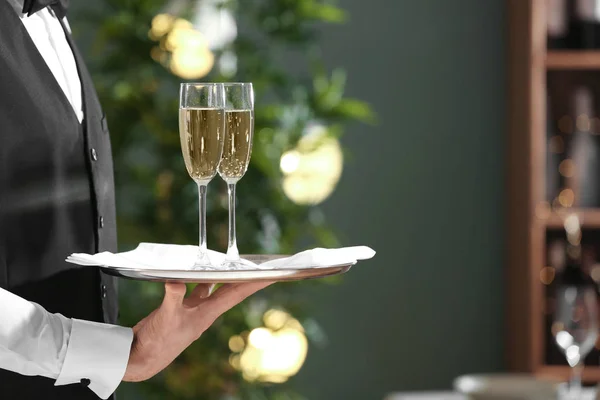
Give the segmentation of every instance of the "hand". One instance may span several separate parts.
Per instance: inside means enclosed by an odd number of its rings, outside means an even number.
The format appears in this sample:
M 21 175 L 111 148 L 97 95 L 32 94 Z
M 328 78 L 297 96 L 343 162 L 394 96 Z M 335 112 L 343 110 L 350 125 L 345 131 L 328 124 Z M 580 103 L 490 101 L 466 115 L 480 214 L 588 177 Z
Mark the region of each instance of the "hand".
M 271 284 L 272 283 L 252 283 L 225 284 L 212 294 L 213 285 L 205 284 L 198 284 L 191 294 L 185 299 L 186 285 L 182 283 L 166 283 L 164 299 L 161 306 L 133 327 L 134 338 L 126 371 L 123 380 L 130 382 L 139 382 L 150 378 L 165 368 L 184 350 L 207 330 L 218 317 L 249 296 Z

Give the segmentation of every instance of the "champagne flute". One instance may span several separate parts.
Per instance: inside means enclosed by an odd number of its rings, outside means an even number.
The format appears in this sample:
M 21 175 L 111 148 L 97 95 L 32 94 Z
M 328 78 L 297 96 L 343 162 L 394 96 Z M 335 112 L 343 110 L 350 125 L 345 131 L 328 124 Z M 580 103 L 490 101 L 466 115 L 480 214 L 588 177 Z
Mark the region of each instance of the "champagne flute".
M 593 348 L 598 336 L 597 293 L 595 287 L 585 280 L 581 271 L 577 271 L 573 266 L 567 266 L 565 272 L 569 281 L 557 290 L 557 308 L 553 325 L 553 331 L 555 335 L 555 340 L 558 346 L 564 353 L 572 372 L 568 388 L 568 398 L 577 399 L 581 397 L 582 388 L 581 383 L 581 377 L 584 359 Z
M 215 175 L 222 155 L 225 132 L 224 105 L 224 86 L 219 83 L 182 83 L 180 89 L 180 99 L 179 122 L 180 139 L 183 156 L 188 173 L 198 186 L 199 198 L 199 250 L 193 269 L 213 269 L 208 256 L 206 241 L 206 201 L 207 185 Z
M 228 247 L 225 260 L 220 267 L 224 269 L 240 269 L 244 267 L 244 263 L 239 254 L 236 239 L 235 211 L 236 201 L 236 184 L 242 178 L 246 171 L 251 157 L 254 126 L 254 96 L 252 83 L 224 83 L 225 97 L 225 142 L 221 160 L 218 169 L 219 174 L 228 185 L 229 211 L 229 226 Z

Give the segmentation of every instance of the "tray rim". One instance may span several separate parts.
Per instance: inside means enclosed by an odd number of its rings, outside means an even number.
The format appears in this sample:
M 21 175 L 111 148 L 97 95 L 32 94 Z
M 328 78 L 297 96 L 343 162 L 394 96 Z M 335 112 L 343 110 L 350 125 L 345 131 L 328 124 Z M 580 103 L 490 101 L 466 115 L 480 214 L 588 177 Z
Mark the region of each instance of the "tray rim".
M 102 266 L 98 266 L 103 272 L 112 276 L 139 281 L 167 282 L 208 283 L 234 283 L 268 281 L 278 282 L 289 281 L 297 281 L 323 278 L 343 274 L 350 270 L 352 266 L 356 265 L 357 261 L 350 263 L 345 263 L 324 267 L 293 268 L 279 269 L 250 269 L 241 271 L 237 270 L 220 271 L 218 270 L 205 270 L 195 271 L 206 276 L 197 278 L 163 277 L 139 276 L 135 277 L 125 275 L 122 273 L 137 274 L 168 273 L 173 272 L 184 273 L 188 273 L 194 270 L 172 269 L 151 269 L 129 268 Z M 279 277 L 262 277 L 254 279 L 241 279 L 229 278 L 219 279 L 210 275 L 219 275 L 243 272 L 258 273 L 270 271 L 286 273 L 290 274 Z M 303 276 L 302 271 L 318 271 L 322 273 L 307 276 Z

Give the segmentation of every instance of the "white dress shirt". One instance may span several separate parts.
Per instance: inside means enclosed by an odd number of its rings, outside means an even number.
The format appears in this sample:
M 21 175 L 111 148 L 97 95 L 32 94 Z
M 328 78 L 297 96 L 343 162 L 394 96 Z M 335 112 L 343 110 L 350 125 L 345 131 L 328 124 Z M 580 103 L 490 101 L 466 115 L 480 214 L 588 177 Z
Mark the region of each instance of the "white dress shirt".
M 59 314 L 51 314 L 37 304 L 25 300 L 7 291 L 0 288 L 0 368 L 12 371 L 24 375 L 41 375 L 56 380 L 55 385 L 78 383 L 83 379 L 90 379 L 89 388 L 105 400 L 114 392 L 124 376 L 129 357 L 133 334 L 132 329 L 111 325 L 66 318 Z M 70 102 L 81 123 L 83 118 L 81 84 L 78 74 L 75 60 L 60 23 L 49 9 L 43 9 L 29 17 L 22 13 L 22 0 L 0 0 L 9 2 L 14 8 L 43 58 Z
M 60 23 L 48 7 L 41 10 L 29 17 L 25 14 L 22 14 L 23 0 L 8 0 L 15 9 L 34 43 L 66 96 L 69 100 L 80 122 L 83 120 L 82 99 L 81 84 L 76 65 L 75 59 L 64 33 L 63 29 Z M 68 28 L 68 23 L 65 17 L 64 22 Z

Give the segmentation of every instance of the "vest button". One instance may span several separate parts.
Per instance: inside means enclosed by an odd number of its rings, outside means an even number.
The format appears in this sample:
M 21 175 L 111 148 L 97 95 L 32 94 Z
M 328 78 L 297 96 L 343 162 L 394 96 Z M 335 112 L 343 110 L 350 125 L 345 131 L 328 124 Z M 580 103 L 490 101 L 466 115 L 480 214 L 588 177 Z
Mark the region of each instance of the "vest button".
M 84 378 L 80 380 L 80 382 L 83 386 L 87 386 L 86 387 L 90 385 L 91 381 L 91 380 L 87 378 Z
M 99 219 L 99 228 L 103 228 L 104 226 L 104 220 L 102 216 L 100 216 Z
M 97 161 L 98 158 L 97 153 L 95 149 L 96 148 L 92 148 L 90 151 L 92 160 L 95 161 Z
M 107 287 L 104 285 L 102 285 L 101 290 L 101 294 L 102 298 L 106 298 L 107 296 Z

